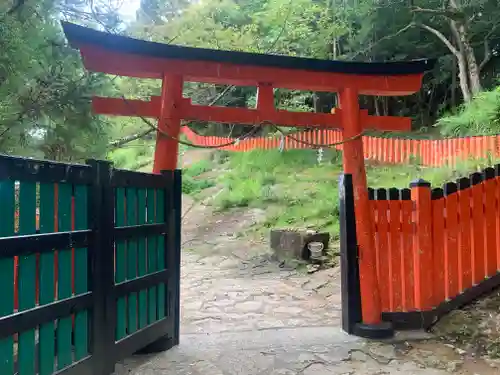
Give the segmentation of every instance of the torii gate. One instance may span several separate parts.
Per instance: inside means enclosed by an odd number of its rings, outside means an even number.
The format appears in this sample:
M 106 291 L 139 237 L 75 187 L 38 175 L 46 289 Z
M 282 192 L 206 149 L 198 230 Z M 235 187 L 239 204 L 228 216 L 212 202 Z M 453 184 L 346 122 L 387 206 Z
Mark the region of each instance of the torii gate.
M 388 329 L 381 321 L 380 299 L 375 265 L 374 240 L 369 203 L 361 133 L 368 128 L 389 131 L 411 129 L 410 118 L 379 116 L 371 116 L 359 108 L 358 95 L 395 96 L 410 95 L 420 90 L 423 74 L 434 66 L 434 60 L 379 63 L 346 62 L 191 48 L 144 41 L 98 31 L 69 23 L 63 23 L 63 28 L 68 40 L 73 47 L 80 50 L 84 65 L 90 71 L 133 77 L 162 79 L 161 96 L 153 97 L 148 101 L 93 97 L 93 111 L 98 114 L 151 117 L 158 118 L 158 129 L 154 159 L 154 173 L 177 168 L 178 146 L 181 120 L 195 120 L 257 125 L 266 122 L 287 126 L 334 128 L 342 128 L 344 140 L 350 140 L 343 144 L 343 160 L 344 172 L 352 175 L 354 191 L 359 259 L 363 322 L 368 330 L 378 329 L 383 330 Z M 189 99 L 183 98 L 183 85 L 186 81 L 245 86 L 256 86 L 258 90 L 257 108 L 253 109 L 193 105 Z M 275 108 L 273 88 L 282 88 L 315 91 L 338 92 L 340 108 L 331 114 L 282 111 Z

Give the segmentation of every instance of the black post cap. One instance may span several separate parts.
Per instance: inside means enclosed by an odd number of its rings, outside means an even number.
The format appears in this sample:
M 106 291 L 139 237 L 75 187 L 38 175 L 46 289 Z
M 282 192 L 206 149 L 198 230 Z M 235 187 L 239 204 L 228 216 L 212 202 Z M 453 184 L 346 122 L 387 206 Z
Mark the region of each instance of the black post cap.
M 410 188 L 421 187 L 426 187 L 430 188 L 431 187 L 431 183 L 427 181 L 420 178 L 419 178 L 415 180 L 413 180 L 410 184 Z

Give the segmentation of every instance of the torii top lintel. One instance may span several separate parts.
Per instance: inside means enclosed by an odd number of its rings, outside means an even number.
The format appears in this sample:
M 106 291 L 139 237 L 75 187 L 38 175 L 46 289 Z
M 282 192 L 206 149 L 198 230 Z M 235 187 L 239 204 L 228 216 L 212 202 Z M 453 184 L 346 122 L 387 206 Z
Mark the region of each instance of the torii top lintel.
M 253 86 L 264 83 L 277 87 L 303 90 L 336 92 L 348 87 L 363 95 L 397 96 L 412 94 L 420 90 L 423 74 L 434 66 L 435 61 L 426 59 L 409 61 L 366 63 L 362 62 L 346 62 L 261 54 L 193 48 L 146 41 L 103 32 L 63 21 L 63 29 L 68 40 L 73 47 L 80 50 L 85 67 L 91 71 L 141 78 L 162 78 L 165 73 L 180 75 L 186 81 Z

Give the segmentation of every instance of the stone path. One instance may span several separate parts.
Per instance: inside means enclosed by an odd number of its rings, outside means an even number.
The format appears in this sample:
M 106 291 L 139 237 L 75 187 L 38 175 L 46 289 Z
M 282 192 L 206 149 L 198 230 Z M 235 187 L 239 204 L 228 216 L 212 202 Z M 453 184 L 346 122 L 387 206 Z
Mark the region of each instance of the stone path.
M 204 256 L 187 250 L 183 256 L 181 345 L 163 354 L 147 357 L 136 357 L 117 367 L 117 374 L 150 375 L 170 374 L 183 375 L 265 375 L 302 375 L 345 374 L 379 375 L 388 374 L 442 375 L 449 373 L 494 375 L 490 366 L 477 364 L 469 371 L 462 361 L 451 349 L 445 354 L 436 355 L 437 344 L 422 344 L 421 348 L 400 338 L 391 343 L 372 343 L 344 334 L 340 329 L 339 271 L 335 269 L 319 272 L 312 275 L 304 275 L 292 270 L 284 270 L 264 257 L 241 261 L 232 257 Z

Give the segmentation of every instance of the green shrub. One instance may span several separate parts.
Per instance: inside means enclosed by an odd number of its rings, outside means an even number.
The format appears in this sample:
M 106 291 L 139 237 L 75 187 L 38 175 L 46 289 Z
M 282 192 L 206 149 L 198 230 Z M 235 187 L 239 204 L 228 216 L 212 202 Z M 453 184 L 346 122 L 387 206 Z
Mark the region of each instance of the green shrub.
M 215 183 L 213 180 L 205 179 L 197 179 L 192 177 L 188 175 L 183 175 L 182 186 L 182 193 L 190 195 L 195 194 L 203 190 L 211 187 L 215 185 Z
M 194 177 L 201 175 L 201 174 L 209 171 L 213 169 L 212 163 L 208 160 L 201 160 L 190 165 L 186 168 L 183 171 L 183 175 L 187 176 Z
M 444 116 L 436 123 L 443 135 L 452 137 L 461 136 L 498 134 L 500 131 L 500 86 L 490 91 L 482 92 L 469 103 L 462 106 L 459 110 L 457 114 Z

